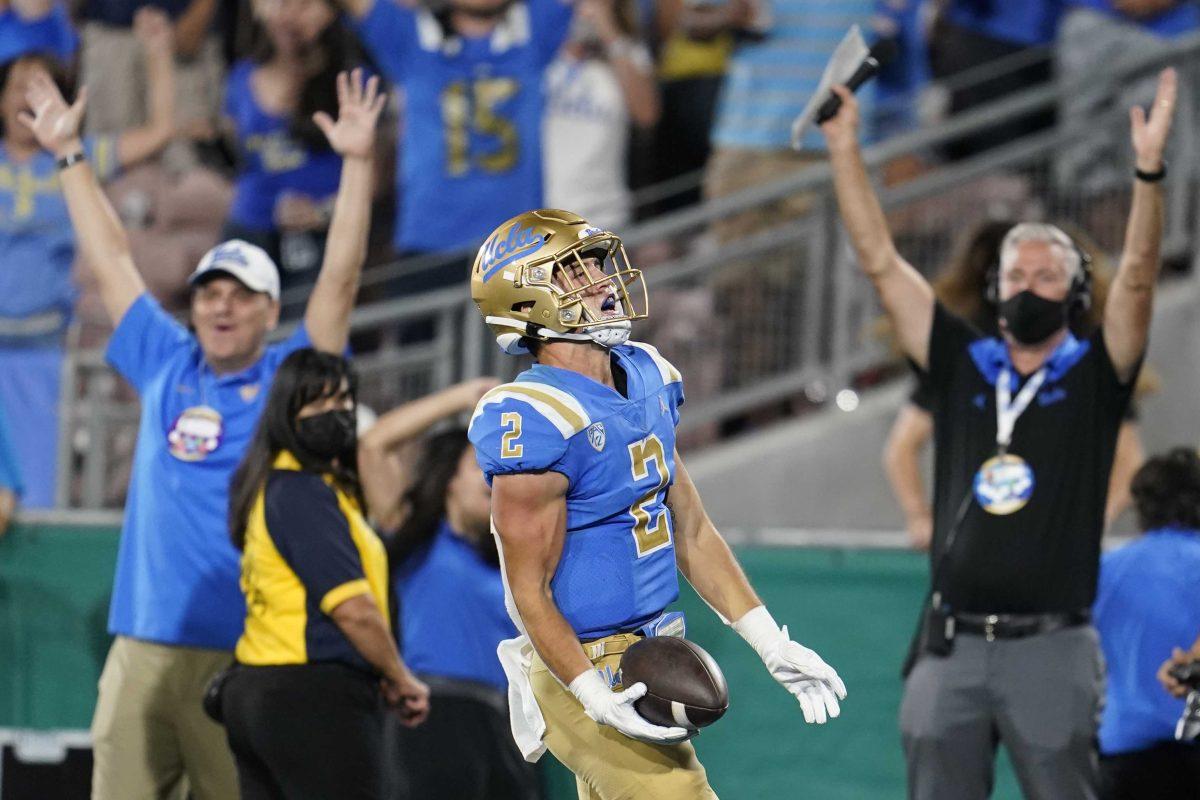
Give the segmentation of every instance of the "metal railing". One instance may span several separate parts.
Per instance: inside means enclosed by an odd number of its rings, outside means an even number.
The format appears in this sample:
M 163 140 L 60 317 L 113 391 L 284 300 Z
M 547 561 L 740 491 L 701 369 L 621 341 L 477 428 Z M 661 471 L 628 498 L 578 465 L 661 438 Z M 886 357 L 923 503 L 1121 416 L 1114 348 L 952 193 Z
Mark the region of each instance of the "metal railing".
M 635 261 L 641 261 L 650 287 L 651 317 L 635 335 L 656 344 L 685 374 L 689 405 L 681 426 L 693 443 L 711 437 L 715 423 L 765 408 L 825 403 L 867 371 L 889 361 L 886 345 L 870 332 L 880 312 L 873 289 L 859 272 L 838 217 L 828 164 L 816 163 L 773 181 L 632 227 L 624 237 Z M 1129 179 L 1081 193 L 1075 177 L 1057 168 L 1064 152 L 1123 145 L 1111 158 L 1129 159 L 1127 109 L 1117 106 L 1124 86 L 1170 63 L 1181 70 L 1182 90 L 1170 154 L 1172 174 L 1167 185 L 1166 258 L 1189 260 L 1197 250 L 1200 173 L 1194 88 L 1200 88 L 1200 35 L 1162 44 L 1155 52 L 1114 66 L 1104 75 L 1087 75 L 1089 91 L 1111 101 L 1105 110 L 1082 119 L 1061 114 L 1057 126 L 965 160 L 933 168 L 908 181 L 880 190 L 901 253 L 928 275 L 945 263 L 957 236 L 972 223 L 999 215 L 1067 221 L 1088 232 L 1110 255 L 1120 247 L 1129 197 Z M 375 303 L 357 308 L 352 323 L 356 337 L 374 342 L 358 359 L 362 400 L 379 411 L 466 377 L 482 374 L 512 377 L 525 363 L 500 354 L 462 286 Z M 94 352 L 72 352 L 64 385 L 75 393 L 64 400 L 61 505 L 95 508 L 121 503 L 119 465 L 132 448 L 136 416 L 128 394 Z M 867 149 L 865 159 L 874 175 L 899 159 L 936 152 L 947 143 L 1033 111 L 1061 107 L 1079 85 L 1059 81 L 965 113 L 934 128 L 906 134 Z M 758 221 L 751 234 L 722 238 L 722 226 L 746 217 Z M 805 208 L 798 213 L 780 213 L 784 202 Z M 411 265 L 398 264 L 390 274 L 403 274 Z

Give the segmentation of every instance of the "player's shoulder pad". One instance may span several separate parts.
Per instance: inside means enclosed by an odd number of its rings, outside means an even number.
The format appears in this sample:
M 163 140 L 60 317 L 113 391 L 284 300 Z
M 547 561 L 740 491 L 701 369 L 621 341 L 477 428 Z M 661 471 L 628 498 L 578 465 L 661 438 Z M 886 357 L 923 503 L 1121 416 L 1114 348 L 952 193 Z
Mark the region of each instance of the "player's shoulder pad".
M 475 429 L 477 425 L 488 425 L 506 412 L 519 412 L 535 426 L 555 429 L 564 440 L 586 429 L 591 423 L 590 415 L 577 399 L 560 388 L 545 383 L 530 381 L 516 381 L 495 387 L 481 398 L 472 417 L 471 428 Z
M 664 386 L 676 383 L 682 383 L 681 373 L 652 345 L 634 341 L 629 341 L 625 344 L 642 360 L 647 361 L 660 377 Z

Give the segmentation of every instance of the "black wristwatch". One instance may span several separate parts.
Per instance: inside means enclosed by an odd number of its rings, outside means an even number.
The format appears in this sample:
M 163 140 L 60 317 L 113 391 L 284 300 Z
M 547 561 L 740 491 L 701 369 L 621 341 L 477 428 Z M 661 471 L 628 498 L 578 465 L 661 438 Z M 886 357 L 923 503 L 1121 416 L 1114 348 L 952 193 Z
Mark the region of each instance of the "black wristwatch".
M 1144 182 L 1153 183 L 1162 181 L 1165 177 L 1167 172 L 1167 166 L 1165 160 L 1156 172 L 1146 172 L 1140 169 L 1135 166 L 1135 177 L 1139 180 Z
M 57 168 L 61 171 L 66 169 L 76 164 L 87 160 L 86 152 L 80 150 L 65 156 L 59 157 L 56 161 Z

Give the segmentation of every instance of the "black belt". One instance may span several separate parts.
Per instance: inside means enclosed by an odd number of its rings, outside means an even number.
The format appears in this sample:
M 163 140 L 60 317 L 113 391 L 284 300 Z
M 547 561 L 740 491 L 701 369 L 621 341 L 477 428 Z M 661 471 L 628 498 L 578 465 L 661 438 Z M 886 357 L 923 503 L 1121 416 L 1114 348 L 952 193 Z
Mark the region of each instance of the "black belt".
M 959 613 L 953 615 L 956 633 L 965 633 L 985 636 L 988 641 L 999 639 L 1014 639 L 1088 624 L 1092 618 L 1089 610 L 1069 613 L 1043 614 L 994 614 L 988 615 Z

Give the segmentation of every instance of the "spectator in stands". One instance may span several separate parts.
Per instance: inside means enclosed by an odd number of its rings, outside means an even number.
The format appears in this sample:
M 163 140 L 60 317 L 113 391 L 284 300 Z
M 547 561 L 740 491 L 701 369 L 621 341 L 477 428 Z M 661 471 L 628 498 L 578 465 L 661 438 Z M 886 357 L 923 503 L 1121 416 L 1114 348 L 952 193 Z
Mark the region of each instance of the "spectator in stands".
M 218 122 L 225 65 L 223 50 L 223 29 L 232 24 L 220 13 L 233 5 L 220 0 L 84 0 L 82 7 L 82 50 L 80 64 L 82 79 L 91 93 L 86 124 L 88 134 L 109 134 L 143 124 L 153 113 L 149 90 L 151 75 L 137 55 L 134 21 L 140 8 L 153 6 L 165 11 L 172 21 L 177 81 L 175 119 L 181 129 L 215 129 Z M 198 159 L 194 146 L 181 139 L 170 148 L 165 157 L 173 173 L 194 167 Z
M 304 346 L 338 354 L 346 347 L 350 317 L 365 251 L 370 208 L 374 130 L 383 103 L 374 78 L 363 87 L 361 73 L 340 77 L 338 121 L 319 113 L 316 121 L 344 161 L 326 257 L 302 323 L 286 341 L 269 346 L 265 343 L 279 316 L 277 269 L 261 249 L 237 240 L 217 246 L 202 260 L 192 278 L 191 330 L 168 316 L 148 294 L 130 254 L 127 236 L 99 184 L 79 137 L 84 97 L 69 106 L 44 74 L 31 78 L 22 120 L 57 161 L 62 187 L 84 259 L 97 278 L 106 308 L 116 328 L 108 349 L 108 361 L 140 392 L 143 409 L 114 585 L 109 630 L 115 637 L 101 680 L 92 731 L 94 749 L 93 797 L 104 800 L 170 795 L 185 779 L 195 800 L 226 800 L 237 793 L 234 766 L 221 729 L 205 716 L 199 703 L 209 678 L 229 663 L 246 614 L 238 582 L 238 556 L 228 537 L 229 482 L 257 423 L 271 379 L 284 356 Z
M 536 772 L 516 748 L 509 730 L 506 693 L 508 683 L 496 653 L 499 642 L 517 635 L 505 608 L 499 561 L 490 527 L 490 493 L 463 428 L 454 427 L 426 436 L 428 431 L 442 421 L 473 410 L 479 399 L 498 382 L 482 377 L 388 411 L 362 438 L 359 455 L 364 492 L 377 524 L 393 532 L 389 544 L 395 591 L 400 649 L 411 669 L 429 686 L 435 712 L 420 729 L 397 729 L 395 754 L 403 784 L 395 800 L 439 797 L 488 800 L 532 800 L 538 796 Z M 419 452 L 406 470 L 399 453 L 415 442 Z
M 0 66 L 0 296 L 0 402 L 8 419 L 21 421 L 13 430 L 13 441 L 25 481 L 24 505 L 34 509 L 55 505 L 59 430 L 58 411 L 66 332 L 77 295 L 70 276 L 75 256 L 75 238 L 68 221 L 67 204 L 61 192 L 52 153 L 43 152 L 30 129 L 19 122 L 20 115 L 29 111 L 25 92 L 34 79 L 52 79 L 65 88 L 65 71 L 54 58 L 40 53 L 28 53 Z M 117 170 L 153 156 L 167 144 L 173 134 L 172 110 L 174 89 L 170 27 L 163 12 L 145 8 L 137 18 L 138 48 L 149 65 L 152 117 L 146 125 L 111 136 L 86 136 L 81 143 L 101 181 L 109 179 Z
M 72 25 L 66 4 L 55 0 L 13 0 L 0 9 L 0 64 L 9 62 L 21 55 L 35 52 L 47 54 L 64 63 L 70 62 L 78 48 L 78 38 Z
M 634 217 L 627 173 L 631 124 L 646 131 L 658 121 L 660 106 L 650 53 L 638 37 L 632 0 L 578 0 L 571 36 L 545 75 L 547 97 L 542 134 L 546 207 L 572 209 L 598 226 L 611 230 L 627 225 Z
M 1107 671 L 1107 692 L 1099 735 L 1101 758 L 1101 800 L 1186 797 L 1200 789 L 1200 745 L 1174 741 L 1175 726 L 1185 704 L 1161 691 L 1155 676 L 1164 652 L 1187 646 L 1200 626 L 1200 486 L 1200 457 L 1191 448 L 1178 448 L 1149 460 L 1133 477 L 1133 495 L 1141 538 L 1103 556 L 1094 613 Z
M 543 188 L 541 137 L 544 70 L 557 54 L 568 31 L 571 7 L 560 0 L 451 0 L 439 10 L 406 8 L 393 0 L 337 0 L 350 15 L 372 59 L 404 95 L 404 128 L 398 144 L 397 190 L 399 210 L 393 244 L 401 254 L 449 251 L 477 242 L 505 218 L 540 206 Z M 467 279 L 474 254 L 407 279 L 408 291 L 451 285 Z
M 910 131 L 920 125 L 921 93 L 929 85 L 930 75 L 927 28 L 929 12 L 933 9 L 931 0 L 876 0 L 875 14 L 872 21 L 872 29 L 880 40 L 891 40 L 896 46 L 896 55 L 888 62 L 882 65 L 876 80 L 874 127 L 876 136 L 881 139 Z
M 767 5 L 756 0 L 729 0 L 725 2 L 686 0 L 658 0 L 655 10 L 660 46 L 657 65 L 662 99 L 662 114 L 655 133 L 655 180 L 664 181 L 701 172 L 711 155 L 711 133 L 720 90 L 731 54 L 738 40 L 760 38 L 770 18 Z M 662 213 L 697 203 L 701 198 L 699 175 L 694 188 L 683 188 L 656 204 L 656 212 Z
M 949 114 L 956 114 L 999 100 L 1008 95 L 1045 84 L 1052 78 L 1052 61 L 1048 47 L 1054 42 L 1064 0 L 947 0 L 941 10 L 930 37 L 930 60 L 933 77 L 939 81 L 954 81 L 954 88 L 950 91 Z M 965 158 L 1048 127 L 1054 120 L 1053 112 L 1037 111 L 987 127 L 985 131 L 948 143 L 945 154 L 952 159 Z M 971 72 L 992 64 L 998 74 L 980 78 Z M 1045 49 L 1044 58 L 1035 48 Z
M 20 470 L 11 441 L 9 426 L 2 409 L 0 409 L 0 538 L 4 535 L 12 521 L 20 498 L 23 492 Z
M 258 427 L 231 484 L 229 530 L 241 557 L 242 588 L 245 594 L 245 629 L 236 646 L 236 665 L 223 684 L 220 706 L 243 800 L 302 798 L 384 800 L 383 697 L 407 726 L 419 725 L 429 712 L 429 690 L 399 657 L 389 621 L 388 561 L 384 545 L 366 521 L 355 448 L 355 378 L 345 357 L 305 348 L 288 355 L 275 375 Z M 452 796 L 436 791 L 422 797 Z
M 1164 153 L 1175 109 L 1178 80 L 1173 69 L 1160 73 L 1158 92 L 1149 115 L 1139 106 L 1130 111 L 1130 144 L 1137 157 L 1125 246 L 1104 312 L 1104 325 L 1085 340 L 1075 339 L 1068 326 L 1070 308 L 1087 298 L 1086 276 L 1078 248 L 1062 230 L 1033 222 L 1019 225 L 1005 235 L 995 284 L 1001 319 L 999 337 L 985 337 L 940 305 L 924 277 L 899 254 L 865 168 L 858 142 L 858 103 L 843 86 L 835 89 L 843 104 L 838 114 L 824 125 L 840 212 L 863 273 L 873 282 L 904 352 L 935 390 L 935 443 L 937 458 L 930 588 L 907 676 L 900 717 L 911 798 L 981 800 L 991 792 L 996 747 L 1005 744 L 1026 797 L 1093 798 L 1099 781 L 1094 741 L 1102 693 L 1102 669 L 1097 634 L 1088 623 L 1096 592 L 1107 488 L 1119 427 L 1147 346 L 1162 241 Z
M 704 193 L 711 200 L 788 178 L 821 159 L 823 144 L 815 127 L 806 135 L 801 153 L 791 148 L 791 124 L 818 87 L 822 68 L 847 30 L 856 24 L 866 29 L 875 6 L 874 0 L 850 0 L 829 4 L 795 0 L 781 0 L 771 4 L 772 25 L 751 25 L 766 31 L 764 39 L 742 42 L 733 53 L 723 85 L 712 136 L 713 148 L 704 179 Z M 802 307 L 803 271 L 809 267 L 803 253 L 789 247 L 755 255 L 751 263 L 732 263 L 716 281 L 716 316 L 724 322 L 724 384 L 740 388 L 790 362 L 800 341 L 798 308 Z M 723 245 L 791 223 L 809 211 L 814 197 L 809 193 L 794 193 L 776 201 L 721 219 L 712 228 L 718 243 Z M 869 105 L 875 86 L 868 84 L 862 88 L 862 103 Z
M 252 5 L 251 57 L 235 63 L 226 81 L 224 106 L 225 126 L 236 142 L 239 161 L 233 201 L 222 237 L 243 239 L 264 248 L 280 267 L 283 290 L 297 283 L 310 283 L 320 262 L 342 162 L 311 119 L 314 112 L 334 113 L 337 105 L 335 76 L 358 65 L 356 45 L 331 0 L 256 0 Z
M 929 386 L 918 377 L 918 384 L 897 417 L 883 452 L 883 465 L 894 495 L 905 516 L 910 543 L 918 550 L 928 550 L 933 528 L 932 511 L 920 469 L 920 453 L 933 436 L 934 394 Z M 970 232 L 950 265 L 933 284 L 934 294 L 947 310 L 963 318 L 977 330 L 990 336 L 998 333 L 996 304 L 988 296 L 988 285 L 999 265 L 1000 249 L 1004 237 L 1016 223 L 1010 220 L 990 220 L 982 223 Z M 1136 414 L 1132 402 L 1120 427 L 1110 480 L 1105 518 L 1110 525 L 1130 503 L 1130 480 L 1143 461 L 1143 449 Z M 1100 326 L 1111 279 L 1108 269 L 1093 267 L 1091 301 L 1086 311 L 1077 313 L 1071 327 L 1075 335 L 1085 337 Z M 1148 375 L 1145 369 L 1139 377 L 1139 391 L 1145 391 Z M 1075 241 L 1084 241 L 1081 234 L 1075 233 Z M 1091 247 L 1084 247 L 1091 253 L 1097 252 Z
M 1115 123 L 1100 128 L 1114 131 L 1104 138 L 1094 135 L 1062 151 L 1055 160 L 1055 176 L 1063 188 L 1089 197 L 1123 188 L 1127 162 L 1119 135 L 1120 111 L 1133 104 L 1146 104 L 1154 95 L 1154 81 L 1152 75 L 1131 82 L 1114 93 L 1108 82 L 1094 79 L 1121 62 L 1157 53 L 1165 41 L 1200 30 L 1200 3 L 1178 0 L 1066 0 L 1066 10 L 1054 51 L 1058 76 L 1072 87 L 1059 108 L 1066 125 L 1085 125 L 1095 132 L 1107 114 Z M 1180 113 L 1187 116 L 1195 106 L 1187 96 L 1180 99 L 1188 104 Z

